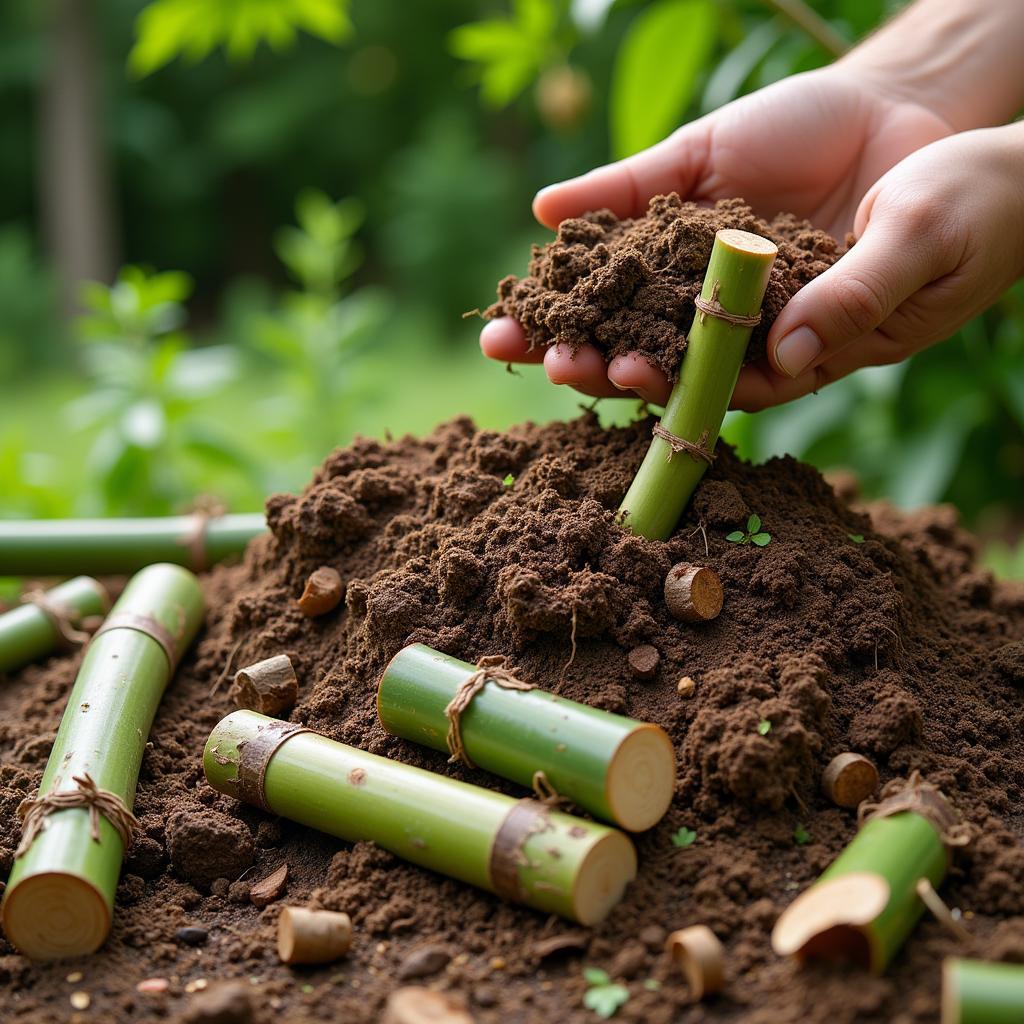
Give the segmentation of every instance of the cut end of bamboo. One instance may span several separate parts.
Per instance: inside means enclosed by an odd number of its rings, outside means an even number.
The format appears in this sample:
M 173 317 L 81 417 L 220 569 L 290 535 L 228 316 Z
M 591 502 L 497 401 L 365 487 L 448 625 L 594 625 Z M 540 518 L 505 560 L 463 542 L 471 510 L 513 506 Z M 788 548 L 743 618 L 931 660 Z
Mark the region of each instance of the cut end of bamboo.
M 29 959 L 40 961 L 75 957 L 93 953 L 104 943 L 111 926 L 111 914 L 102 894 L 87 881 L 75 875 L 53 872 L 47 872 L 26 877 L 8 890 L 3 906 L 3 928 L 10 942 Z
M 678 620 L 690 623 L 703 623 L 715 619 L 722 610 L 724 602 L 724 591 L 719 575 L 710 568 L 680 562 L 669 571 L 664 584 L 664 599 L 669 612 Z
M 278 953 L 281 961 L 287 964 L 319 964 L 333 962 L 347 953 L 351 945 L 352 931 L 351 922 L 347 914 L 327 910 L 296 907 L 284 907 L 281 912 L 278 921 Z
M 772 933 L 772 949 L 780 956 L 796 956 L 802 960 L 820 960 L 851 963 L 873 970 L 876 966 L 876 955 L 867 928 L 885 910 L 890 898 L 889 883 L 880 875 L 868 872 L 853 872 L 830 881 L 817 884 L 804 892 L 780 916 Z
M 661 727 L 651 724 L 644 724 L 630 732 L 615 751 L 608 768 L 606 786 L 607 800 L 615 822 L 629 831 L 638 832 L 651 828 L 665 815 L 671 802 L 675 783 L 675 756 L 670 738 Z
M 767 262 L 774 261 L 778 253 L 777 245 L 765 237 L 739 229 L 728 228 L 719 230 L 716 234 L 716 241 L 733 253 L 753 258 L 760 258 Z
M 941 1009 L 940 1024 L 962 1024 L 959 970 L 962 961 L 948 957 L 943 960 L 941 982 Z
M 879 775 L 876 766 L 863 755 L 851 752 L 843 752 L 833 758 L 825 769 L 822 776 L 822 787 L 826 795 L 838 806 L 853 808 L 872 795 L 878 787 Z
M 609 830 L 592 845 L 583 858 L 575 878 L 572 896 L 573 918 L 585 927 L 602 922 L 621 899 L 627 885 L 636 877 L 637 863 L 635 848 L 626 835 L 614 830 Z
M 725 982 L 725 955 L 723 946 L 712 930 L 705 925 L 695 925 L 672 933 L 667 939 L 666 947 L 671 957 L 686 977 L 692 999 L 699 1000 L 706 995 L 721 991 Z

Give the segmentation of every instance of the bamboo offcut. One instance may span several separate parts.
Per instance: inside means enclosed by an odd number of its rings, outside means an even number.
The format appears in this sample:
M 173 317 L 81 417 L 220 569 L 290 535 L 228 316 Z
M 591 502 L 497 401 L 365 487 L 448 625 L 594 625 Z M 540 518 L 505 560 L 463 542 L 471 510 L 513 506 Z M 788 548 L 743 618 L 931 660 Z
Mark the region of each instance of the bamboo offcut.
M 0 616 L 0 672 L 10 671 L 47 654 L 61 646 L 76 646 L 87 640 L 87 634 L 79 633 L 84 619 L 105 614 L 109 607 L 109 597 L 103 585 L 91 577 L 79 576 L 46 591 L 25 595 L 23 604 Z
M 206 778 L 213 788 L 300 823 L 349 841 L 371 841 L 407 860 L 532 907 L 590 925 L 605 918 L 637 871 L 635 849 L 623 832 L 552 810 L 534 801 L 521 801 L 365 752 L 250 711 L 236 711 L 221 721 L 210 736 L 204 755 Z
M 574 702 L 540 689 L 510 689 L 488 680 L 458 717 L 458 727 L 466 757 L 475 765 L 528 787 L 551 789 L 594 814 L 631 831 L 642 831 L 655 825 L 669 808 L 675 780 L 675 760 L 671 741 L 662 728 Z M 386 667 L 378 686 L 377 705 L 380 722 L 389 733 L 441 750 L 450 750 L 448 737 L 451 723 L 448 707 L 461 689 L 478 671 L 477 667 L 417 643 L 401 650 Z
M 26 521 L 0 520 L 0 575 L 68 575 L 72 573 L 106 574 L 131 573 L 153 563 L 174 563 L 199 572 L 235 554 L 241 553 L 252 538 L 266 531 L 266 522 L 263 514 L 230 514 L 214 516 L 198 513 L 186 516 L 114 519 L 36 520 Z
M 754 320 L 759 312 L 777 250 L 774 243 L 758 235 L 735 229 L 724 229 L 717 232 L 699 301 L 700 307 L 691 328 L 677 383 L 673 388 L 659 426 L 669 437 L 655 436 L 641 466 L 620 506 L 623 525 L 634 533 L 650 539 L 668 539 L 710 461 L 742 365 Z
M 89 646 L 68 701 L 42 780 L 36 807 L 28 809 L 23 837 L 6 889 L 2 909 L 3 929 L 17 950 L 35 960 L 90 954 L 102 944 L 110 928 L 114 894 L 119 876 L 141 760 L 156 709 L 177 662 L 194 637 L 203 616 L 203 601 L 198 582 L 186 569 L 162 563 L 148 567 L 133 577 Z
M 1016 963 L 990 962 L 967 959 L 947 958 L 943 963 L 941 1024 L 1019 1024 L 1024 1018 L 1024 965 Z

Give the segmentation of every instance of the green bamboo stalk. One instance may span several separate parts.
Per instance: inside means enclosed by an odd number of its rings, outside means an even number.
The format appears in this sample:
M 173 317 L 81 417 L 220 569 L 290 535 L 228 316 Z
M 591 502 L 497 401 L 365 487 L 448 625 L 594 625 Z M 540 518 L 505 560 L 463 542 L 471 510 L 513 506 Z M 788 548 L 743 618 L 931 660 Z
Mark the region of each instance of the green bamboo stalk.
M 675 436 L 712 453 L 739 374 L 752 328 L 732 324 L 716 316 L 696 313 L 680 371 L 661 420 L 661 426 Z M 656 436 L 619 509 L 623 524 L 634 533 L 652 539 L 668 539 L 708 465 L 704 459 L 685 451 L 674 453 L 668 441 Z M 737 317 L 752 317 L 758 315 L 778 247 L 763 237 L 733 228 L 717 232 L 701 294 L 705 302 L 717 301 L 724 310 Z
M 526 786 L 548 786 L 592 813 L 631 831 L 644 831 L 658 822 L 671 802 L 675 778 L 673 744 L 662 728 L 567 700 L 540 689 L 516 690 L 488 682 L 460 716 L 460 729 L 465 752 L 473 764 Z M 378 686 L 377 707 L 381 724 L 390 733 L 446 752 L 448 748 L 449 719 L 445 711 L 462 684 L 477 672 L 476 667 L 418 643 L 401 650 L 386 667 Z
M 1024 1019 L 1024 965 L 1016 963 L 989 962 L 965 959 L 948 958 L 943 961 L 942 1004 L 941 1024 L 1020 1024 Z
M 0 616 L 0 672 L 10 671 L 51 652 L 63 643 L 69 642 L 54 617 L 37 604 L 27 602 Z M 79 576 L 50 589 L 42 596 L 46 604 L 63 617 L 71 629 L 80 630 L 83 619 L 105 614 L 109 607 L 109 597 L 105 588 L 96 580 L 87 576 Z
M 186 566 L 194 571 L 200 571 L 244 550 L 249 541 L 266 530 L 266 521 L 261 513 L 203 517 L 199 515 L 142 518 L 54 520 L 0 520 L 0 575 L 66 575 L 77 572 L 95 574 L 132 573 L 149 564 L 163 562 Z
M 41 783 L 40 797 L 80 791 L 76 778 L 90 777 L 100 789 L 116 795 L 129 809 L 133 803 L 139 769 L 154 715 L 175 663 L 190 644 L 203 618 L 203 597 L 197 580 L 190 572 L 175 565 L 160 564 L 147 567 L 130 580 L 107 621 L 89 645 L 72 691 Z M 99 947 L 109 932 L 114 896 L 124 852 L 121 836 L 105 815 L 98 817 L 98 840 L 93 838 L 90 811 L 83 806 L 53 810 L 28 848 L 15 858 L 2 905 L 3 926 L 9 940 L 25 955 L 36 960 L 88 954 Z M 152 629 L 149 618 L 162 625 L 172 660 L 162 644 L 140 628 Z M 131 616 L 132 625 L 113 626 L 117 616 Z
M 911 811 L 871 819 L 812 887 L 799 896 L 778 919 L 772 935 L 772 946 L 779 955 L 796 955 L 802 959 L 848 959 L 881 974 L 920 918 L 925 906 L 917 892 L 917 883 L 924 878 L 936 889 L 940 886 L 948 870 L 949 854 L 942 837 L 928 818 Z
M 505 849 L 511 823 L 524 821 L 542 826 L 537 830 L 525 829 L 500 863 L 511 873 L 516 898 L 529 906 L 589 925 L 603 919 L 619 899 L 636 870 L 636 852 L 624 832 L 515 799 L 346 746 L 315 733 L 304 731 L 291 735 L 272 752 L 257 759 L 265 767 L 262 804 L 273 813 L 349 841 L 371 841 L 409 861 L 509 898 L 507 873 L 501 878 L 491 862 L 497 838 L 504 825 L 500 848 Z M 244 791 L 239 763 L 284 724 L 249 710 L 233 712 L 216 726 L 205 748 L 204 767 L 209 784 L 220 792 L 259 803 Z M 540 819 L 530 812 L 540 807 Z

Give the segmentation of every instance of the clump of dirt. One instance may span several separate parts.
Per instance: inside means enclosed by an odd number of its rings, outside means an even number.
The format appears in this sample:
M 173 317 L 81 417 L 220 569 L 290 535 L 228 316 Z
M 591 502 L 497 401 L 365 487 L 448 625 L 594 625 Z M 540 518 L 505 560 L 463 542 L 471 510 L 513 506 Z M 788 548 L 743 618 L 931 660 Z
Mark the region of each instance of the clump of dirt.
M 591 413 L 571 423 L 489 432 L 457 419 L 422 440 L 359 441 L 330 455 L 301 496 L 273 496 L 266 506 L 272 533 L 252 543 L 242 565 L 214 570 L 204 580 L 210 608 L 205 634 L 180 669 L 161 706 L 143 764 L 136 805 L 144 835 L 125 867 L 111 938 L 97 955 L 71 964 L 35 965 L 0 945 L 5 1020 L 49 1023 L 67 1020 L 70 991 L 90 994 L 90 1020 L 206 1020 L 230 983 L 233 1021 L 374 1021 L 411 962 L 481 1023 L 594 1020 L 582 1005 L 584 965 L 604 968 L 630 991 L 618 1018 L 643 1022 L 935 1020 L 939 1001 L 938 961 L 963 949 L 940 924 L 925 918 L 883 979 L 854 970 L 800 969 L 773 956 L 768 936 L 776 917 L 856 833 L 856 812 L 834 807 L 820 792 L 820 771 L 841 750 L 859 750 L 876 758 L 884 781 L 917 769 L 947 792 L 979 836 L 956 860 L 942 895 L 972 915 L 973 955 L 1024 961 L 1024 816 L 1024 707 L 1021 700 L 1024 593 L 975 568 L 973 544 L 946 508 L 904 515 L 885 507 L 853 508 L 811 468 L 788 458 L 750 467 L 723 450 L 675 534 L 665 543 L 632 537 L 616 525 L 615 510 L 649 443 L 651 420 L 605 431 Z M 680 781 L 664 822 L 637 839 L 640 874 L 608 921 L 592 929 L 577 928 L 412 866 L 368 843 L 346 843 L 242 805 L 205 785 L 200 752 L 212 726 L 233 708 L 219 679 L 230 668 L 287 652 L 301 681 L 292 720 L 366 749 L 513 794 L 515 786 L 383 733 L 375 718 L 378 674 L 397 650 L 419 640 L 472 663 L 482 655 L 506 654 L 526 679 L 570 698 L 659 723 L 674 737 Z M 0 856 L 6 871 L 17 836 L 16 806 L 36 787 L 81 656 L 71 654 L 28 669 L 0 684 Z M 338 964 L 293 970 L 278 963 L 274 940 L 277 917 L 286 902 L 350 913 L 356 933 L 352 953 Z M 723 994 L 697 1006 L 661 948 L 668 930 L 702 922 L 713 928 L 727 947 L 728 979 Z M 679 623 L 663 607 L 663 577 L 680 560 L 714 567 L 727 597 L 721 617 L 702 626 Z M 296 604 L 309 574 L 324 564 L 339 571 L 345 599 L 333 612 L 310 620 Z M 261 909 L 250 902 L 250 887 L 284 864 L 290 865 L 287 895 Z M 764 549 L 724 540 L 753 512 L 772 540 Z M 643 645 L 659 653 L 650 680 L 637 680 L 628 655 Z M 685 850 L 671 840 L 684 825 L 697 836 Z M 683 676 L 697 681 L 690 697 L 676 689 Z M 423 966 L 422 949 L 444 951 Z
M 644 217 L 621 220 L 605 209 L 561 222 L 555 241 L 534 247 L 527 278 L 507 277 L 498 285 L 498 300 L 484 312 L 486 317 L 512 316 L 522 324 L 531 347 L 562 343 L 574 350 L 591 343 L 609 359 L 636 350 L 675 381 L 694 314 L 693 299 L 699 294 L 717 230 L 737 227 L 769 238 L 780 247 L 763 303 L 761 324 L 753 331 L 747 357 L 750 362 L 763 356 L 768 330 L 787 302 L 800 288 L 835 262 L 844 250 L 831 236 L 786 213 L 769 222 L 757 217 L 743 199 L 723 199 L 710 208 L 684 201 L 674 193 L 653 198 Z

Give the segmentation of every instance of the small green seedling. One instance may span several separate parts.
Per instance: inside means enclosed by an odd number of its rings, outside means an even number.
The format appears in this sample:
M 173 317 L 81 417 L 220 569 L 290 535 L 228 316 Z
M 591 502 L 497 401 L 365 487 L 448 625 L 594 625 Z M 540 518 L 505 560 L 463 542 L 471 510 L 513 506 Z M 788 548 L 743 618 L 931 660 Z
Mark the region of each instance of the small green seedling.
M 866 541 L 864 535 L 860 534 L 852 534 L 848 534 L 848 539 L 856 544 L 862 544 Z
M 513 486 L 515 480 L 515 476 L 511 473 L 508 473 L 504 478 L 502 482 L 504 487 L 509 488 Z
M 771 541 L 771 534 L 761 531 L 762 522 L 758 514 L 751 514 L 747 521 L 746 532 L 738 529 L 727 535 L 725 539 L 729 542 L 743 545 L 751 543 L 759 547 L 766 547 Z
M 601 1017 L 607 1019 L 615 1015 L 619 1008 L 629 1000 L 629 991 L 624 985 L 613 983 L 605 971 L 598 968 L 583 968 L 583 975 L 589 986 L 583 997 L 583 1005 Z
M 803 824 L 798 824 L 794 830 L 793 837 L 794 842 L 798 845 L 803 845 L 809 842 L 811 838 L 810 834 L 806 829 Z
M 771 731 L 772 723 L 766 719 L 762 719 L 758 724 L 757 731 L 759 735 L 766 736 Z
M 681 849 L 687 848 L 694 844 L 697 837 L 697 832 L 684 826 L 676 832 L 671 837 L 673 845 Z

